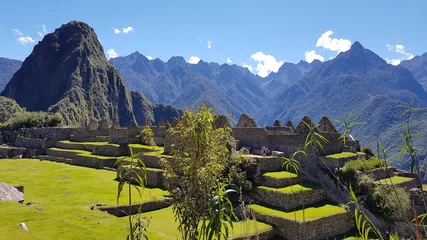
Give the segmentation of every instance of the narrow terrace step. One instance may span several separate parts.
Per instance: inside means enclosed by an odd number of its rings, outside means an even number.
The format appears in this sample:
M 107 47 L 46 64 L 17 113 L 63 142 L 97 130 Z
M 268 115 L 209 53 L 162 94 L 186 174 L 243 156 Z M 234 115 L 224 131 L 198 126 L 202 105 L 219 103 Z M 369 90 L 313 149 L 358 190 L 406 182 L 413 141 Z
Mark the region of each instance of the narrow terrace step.
M 252 195 L 252 197 L 262 203 L 286 209 L 291 209 L 299 207 L 303 205 L 307 205 L 316 203 L 327 199 L 327 192 L 320 186 L 316 184 L 312 183 L 302 183 L 304 185 L 296 184 L 289 186 L 279 188 L 275 188 L 262 186 L 257 187 Z
M 280 171 L 278 172 L 269 172 L 265 173 L 259 177 L 259 179 L 257 182 L 258 184 L 263 186 L 277 188 L 289 186 L 298 183 L 299 181 L 298 175 L 290 172 L 284 171 Z
M 58 141 L 55 146 L 58 148 L 64 149 L 77 150 L 82 150 L 92 152 L 92 153 L 97 155 L 117 157 L 120 156 L 129 155 L 129 150 L 127 146 L 119 146 L 121 145 L 105 142 L 72 142 L 68 140 L 64 140 L 62 141 Z
M 418 186 L 417 179 L 409 177 L 398 176 L 394 176 L 390 178 L 385 178 L 374 182 L 375 184 L 380 185 L 393 185 L 401 187 L 406 189 L 409 190 L 413 188 L 417 188 Z
M 354 223 L 353 218 L 347 210 L 339 206 L 328 204 L 324 204 L 317 206 L 311 206 L 295 211 L 284 210 L 256 204 L 251 204 L 250 207 L 254 212 L 257 220 L 274 226 L 277 234 L 287 239 L 291 239 L 300 240 L 300 239 L 311 240 L 323 239 L 345 233 L 354 227 Z
M 113 167 L 117 159 L 116 157 L 104 156 L 99 155 L 95 155 L 88 151 L 80 150 L 65 149 L 57 148 L 50 148 L 46 150 L 46 155 L 68 159 L 72 159 L 74 164 L 76 165 L 100 169 L 104 167 Z

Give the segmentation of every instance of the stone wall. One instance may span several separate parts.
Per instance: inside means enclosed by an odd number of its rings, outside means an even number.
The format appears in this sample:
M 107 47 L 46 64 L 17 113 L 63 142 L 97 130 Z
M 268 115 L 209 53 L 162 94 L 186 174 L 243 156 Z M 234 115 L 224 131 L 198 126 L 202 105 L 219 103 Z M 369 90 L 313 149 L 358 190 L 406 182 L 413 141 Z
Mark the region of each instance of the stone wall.
M 24 155 L 24 153 L 25 149 L 23 148 L 10 147 L 4 146 L 0 146 L 0 159 L 12 158 L 19 155 Z
M 312 204 L 319 202 L 327 198 L 327 194 L 325 190 L 321 189 L 317 189 L 306 191 L 298 191 L 298 187 L 294 188 L 294 192 L 288 194 L 266 188 L 258 187 L 252 195 L 254 199 L 272 206 L 278 207 L 290 210 L 298 207 L 304 205 L 306 206 Z
M 260 213 L 256 212 L 256 217 L 258 221 L 265 222 L 274 223 L 275 230 L 277 234 L 287 239 L 300 240 L 317 240 L 324 239 L 328 237 L 346 233 L 354 227 L 354 221 L 352 216 L 348 213 L 337 214 L 331 216 L 309 221 L 303 222 L 297 222 L 283 218 L 275 216 Z M 307 231 L 308 229 L 313 231 Z

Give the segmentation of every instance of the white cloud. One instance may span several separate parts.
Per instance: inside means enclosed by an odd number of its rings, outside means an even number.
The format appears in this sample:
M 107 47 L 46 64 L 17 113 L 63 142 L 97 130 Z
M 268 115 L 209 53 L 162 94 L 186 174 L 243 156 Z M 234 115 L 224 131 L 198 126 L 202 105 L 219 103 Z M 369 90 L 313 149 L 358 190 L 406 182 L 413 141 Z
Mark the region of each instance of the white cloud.
M 152 60 L 153 60 L 153 57 L 151 56 L 146 56 L 147 59 Z
M 324 57 L 316 53 L 315 50 L 310 50 L 312 51 L 306 51 L 305 54 L 305 60 L 309 63 L 313 62 L 316 59 L 322 62 L 324 61 Z
M 44 37 L 47 33 L 47 30 L 46 25 L 42 25 L 42 30 L 43 31 L 39 32 L 38 33 L 40 37 Z
M 209 40 L 207 43 L 209 49 L 210 48 L 212 47 L 212 41 Z
M 385 61 L 390 64 L 396 66 L 400 64 L 401 63 L 401 59 L 392 59 L 384 58 Z
M 131 32 L 135 32 L 134 31 L 133 27 L 129 26 L 127 28 L 123 28 L 123 33 L 127 34 L 127 33 Z
M 108 49 L 107 54 L 108 55 L 108 59 L 115 58 L 117 58 L 119 55 L 115 50 L 111 48 L 112 49 Z
M 20 31 L 17 29 L 13 29 L 13 33 L 18 36 L 17 41 L 23 45 L 30 43 L 34 43 L 35 41 L 34 39 L 29 36 L 24 36 L 24 34 Z
M 386 58 L 383 59 L 388 63 L 397 66 L 395 65 L 399 65 L 402 60 L 409 60 L 415 57 L 414 56 L 412 53 L 410 53 L 406 52 L 405 48 L 403 45 L 399 44 L 394 45 L 394 46 L 390 44 L 386 44 L 386 48 L 390 51 L 394 51 L 393 50 L 397 53 L 401 54 L 402 56 L 399 58 L 392 59 Z
M 268 76 L 271 72 L 277 72 L 284 62 L 282 61 L 276 61 L 276 59 L 271 55 L 267 55 L 262 52 L 258 52 L 252 55 L 251 54 L 251 59 L 258 62 L 258 63 L 255 70 L 260 77 L 264 77 Z
M 323 47 L 323 48 L 328 50 L 338 52 L 336 53 L 344 52 L 350 49 L 351 45 L 351 41 L 347 39 L 342 39 L 333 38 L 333 40 L 330 36 L 335 33 L 332 32 L 334 31 L 328 30 L 327 32 L 323 33 L 319 39 L 317 40 L 316 47 Z
M 253 69 L 251 65 L 248 65 L 244 63 L 242 63 L 242 67 L 246 68 L 252 73 L 253 73 Z
M 228 62 L 226 63 L 232 63 L 232 60 L 228 57 L 226 61 Z
M 17 29 L 13 29 L 13 32 L 15 35 L 22 36 L 24 35 L 22 32 Z
M 242 67 L 247 68 L 252 74 L 253 72 L 254 71 L 252 66 L 244 63 L 242 63 Z
M 202 39 L 198 39 L 199 42 L 202 42 Z
M 200 58 L 196 56 L 190 56 L 188 61 L 187 62 L 191 64 L 197 64 L 200 60 Z
M 31 38 L 32 37 L 27 36 L 23 37 L 25 36 L 22 36 L 18 38 L 17 41 L 24 45 L 29 43 L 33 43 L 36 41 Z
M 127 34 L 131 32 L 134 32 L 134 28 L 130 26 L 126 27 L 128 28 L 122 28 L 122 30 L 115 28 L 113 28 L 114 33 L 117 34 L 124 33 L 122 34 Z

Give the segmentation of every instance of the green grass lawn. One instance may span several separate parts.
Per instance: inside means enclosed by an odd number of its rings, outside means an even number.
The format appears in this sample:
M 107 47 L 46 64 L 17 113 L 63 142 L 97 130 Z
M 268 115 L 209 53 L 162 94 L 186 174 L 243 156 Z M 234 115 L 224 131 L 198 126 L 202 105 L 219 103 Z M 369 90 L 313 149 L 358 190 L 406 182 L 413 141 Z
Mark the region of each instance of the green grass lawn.
M 116 176 L 116 172 L 81 167 L 59 163 L 26 159 L 20 160 L 0 160 L 0 182 L 5 182 L 14 185 L 24 185 L 25 191 L 25 202 L 36 202 L 30 206 L 13 202 L 0 202 L 0 240 L 23 239 L 125 239 L 127 233 L 124 227 L 127 223 L 127 218 L 119 218 L 103 212 L 90 210 L 91 205 L 97 203 L 105 203 L 110 206 L 116 206 L 117 182 L 113 180 Z M 171 207 L 143 214 L 147 217 L 152 217 L 150 225 L 148 229 L 150 240 L 171 239 L 177 239 L 179 236 Z M 235 223 L 234 236 L 242 235 L 249 226 L 253 226 L 251 231 L 256 228 L 260 232 L 272 228 L 266 224 L 250 222 L 244 223 Z M 148 189 L 144 190 L 144 201 L 162 200 L 167 192 L 160 189 Z M 29 229 L 29 233 L 25 232 L 17 225 L 21 222 L 25 222 Z M 127 199 L 127 191 L 124 191 L 119 203 L 125 203 Z M 138 194 L 133 190 L 134 196 Z M 42 210 L 36 210 L 42 206 Z
M 263 176 L 276 179 L 282 179 L 295 178 L 299 176 L 295 174 L 290 172 L 285 171 L 281 171 L 279 172 L 268 172 L 264 174 L 263 175 Z
M 356 156 L 358 155 L 357 153 L 349 152 L 341 152 L 343 153 L 339 153 L 328 155 L 325 157 L 332 158 L 343 158 Z
M 325 217 L 331 216 L 337 214 L 346 213 L 347 211 L 343 208 L 339 206 L 327 204 L 322 206 L 316 207 L 311 207 L 305 208 L 305 221 L 313 221 Z M 302 223 L 303 219 L 303 211 L 302 209 L 295 211 L 290 210 L 288 211 L 281 211 L 255 204 L 250 204 L 250 208 L 257 212 L 268 215 L 273 216 L 279 217 L 291 220 L 296 220 Z
M 278 192 L 286 194 L 298 193 L 299 192 L 310 191 L 319 189 L 323 189 L 319 185 L 312 183 L 303 183 L 303 185 L 297 184 L 281 188 L 277 188 L 262 186 L 258 186 L 257 189 L 261 189 L 265 190 Z
M 379 180 L 374 182 L 374 183 L 379 184 L 398 184 L 404 182 L 410 181 L 414 179 L 412 178 L 397 176 L 392 176 L 394 177 Z

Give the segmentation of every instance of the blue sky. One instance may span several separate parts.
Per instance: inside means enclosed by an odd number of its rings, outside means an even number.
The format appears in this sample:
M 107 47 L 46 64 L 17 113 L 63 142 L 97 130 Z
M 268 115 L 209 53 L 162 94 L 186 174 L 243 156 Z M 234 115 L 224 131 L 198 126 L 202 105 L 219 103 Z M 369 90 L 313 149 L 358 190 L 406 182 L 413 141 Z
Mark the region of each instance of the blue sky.
M 149 56 L 167 61 L 171 56 L 181 56 L 195 63 L 199 58 L 208 62 L 228 63 L 249 66 L 254 73 L 263 76 L 278 69 L 282 63 L 287 61 L 295 63 L 305 59 L 311 61 L 315 58 L 326 61 L 334 57 L 341 51 L 345 51 L 355 40 L 395 65 L 401 60 L 427 52 L 427 31 L 425 27 L 427 20 L 427 2 L 422 0 L 412 1 L 369 1 L 365 0 L 353 1 L 287 1 L 283 0 L 259 1 L 251 0 L 241 1 L 223 0 L 211 1 L 197 0 L 165 1 L 123 0 L 119 1 L 77 0 L 70 1 L 48 0 L 6 0 L 1 4 L 0 25 L 0 57 L 24 60 L 30 53 L 43 34 L 52 32 L 63 24 L 73 20 L 84 21 L 94 28 L 103 46 L 107 56 L 124 56 L 136 51 Z

